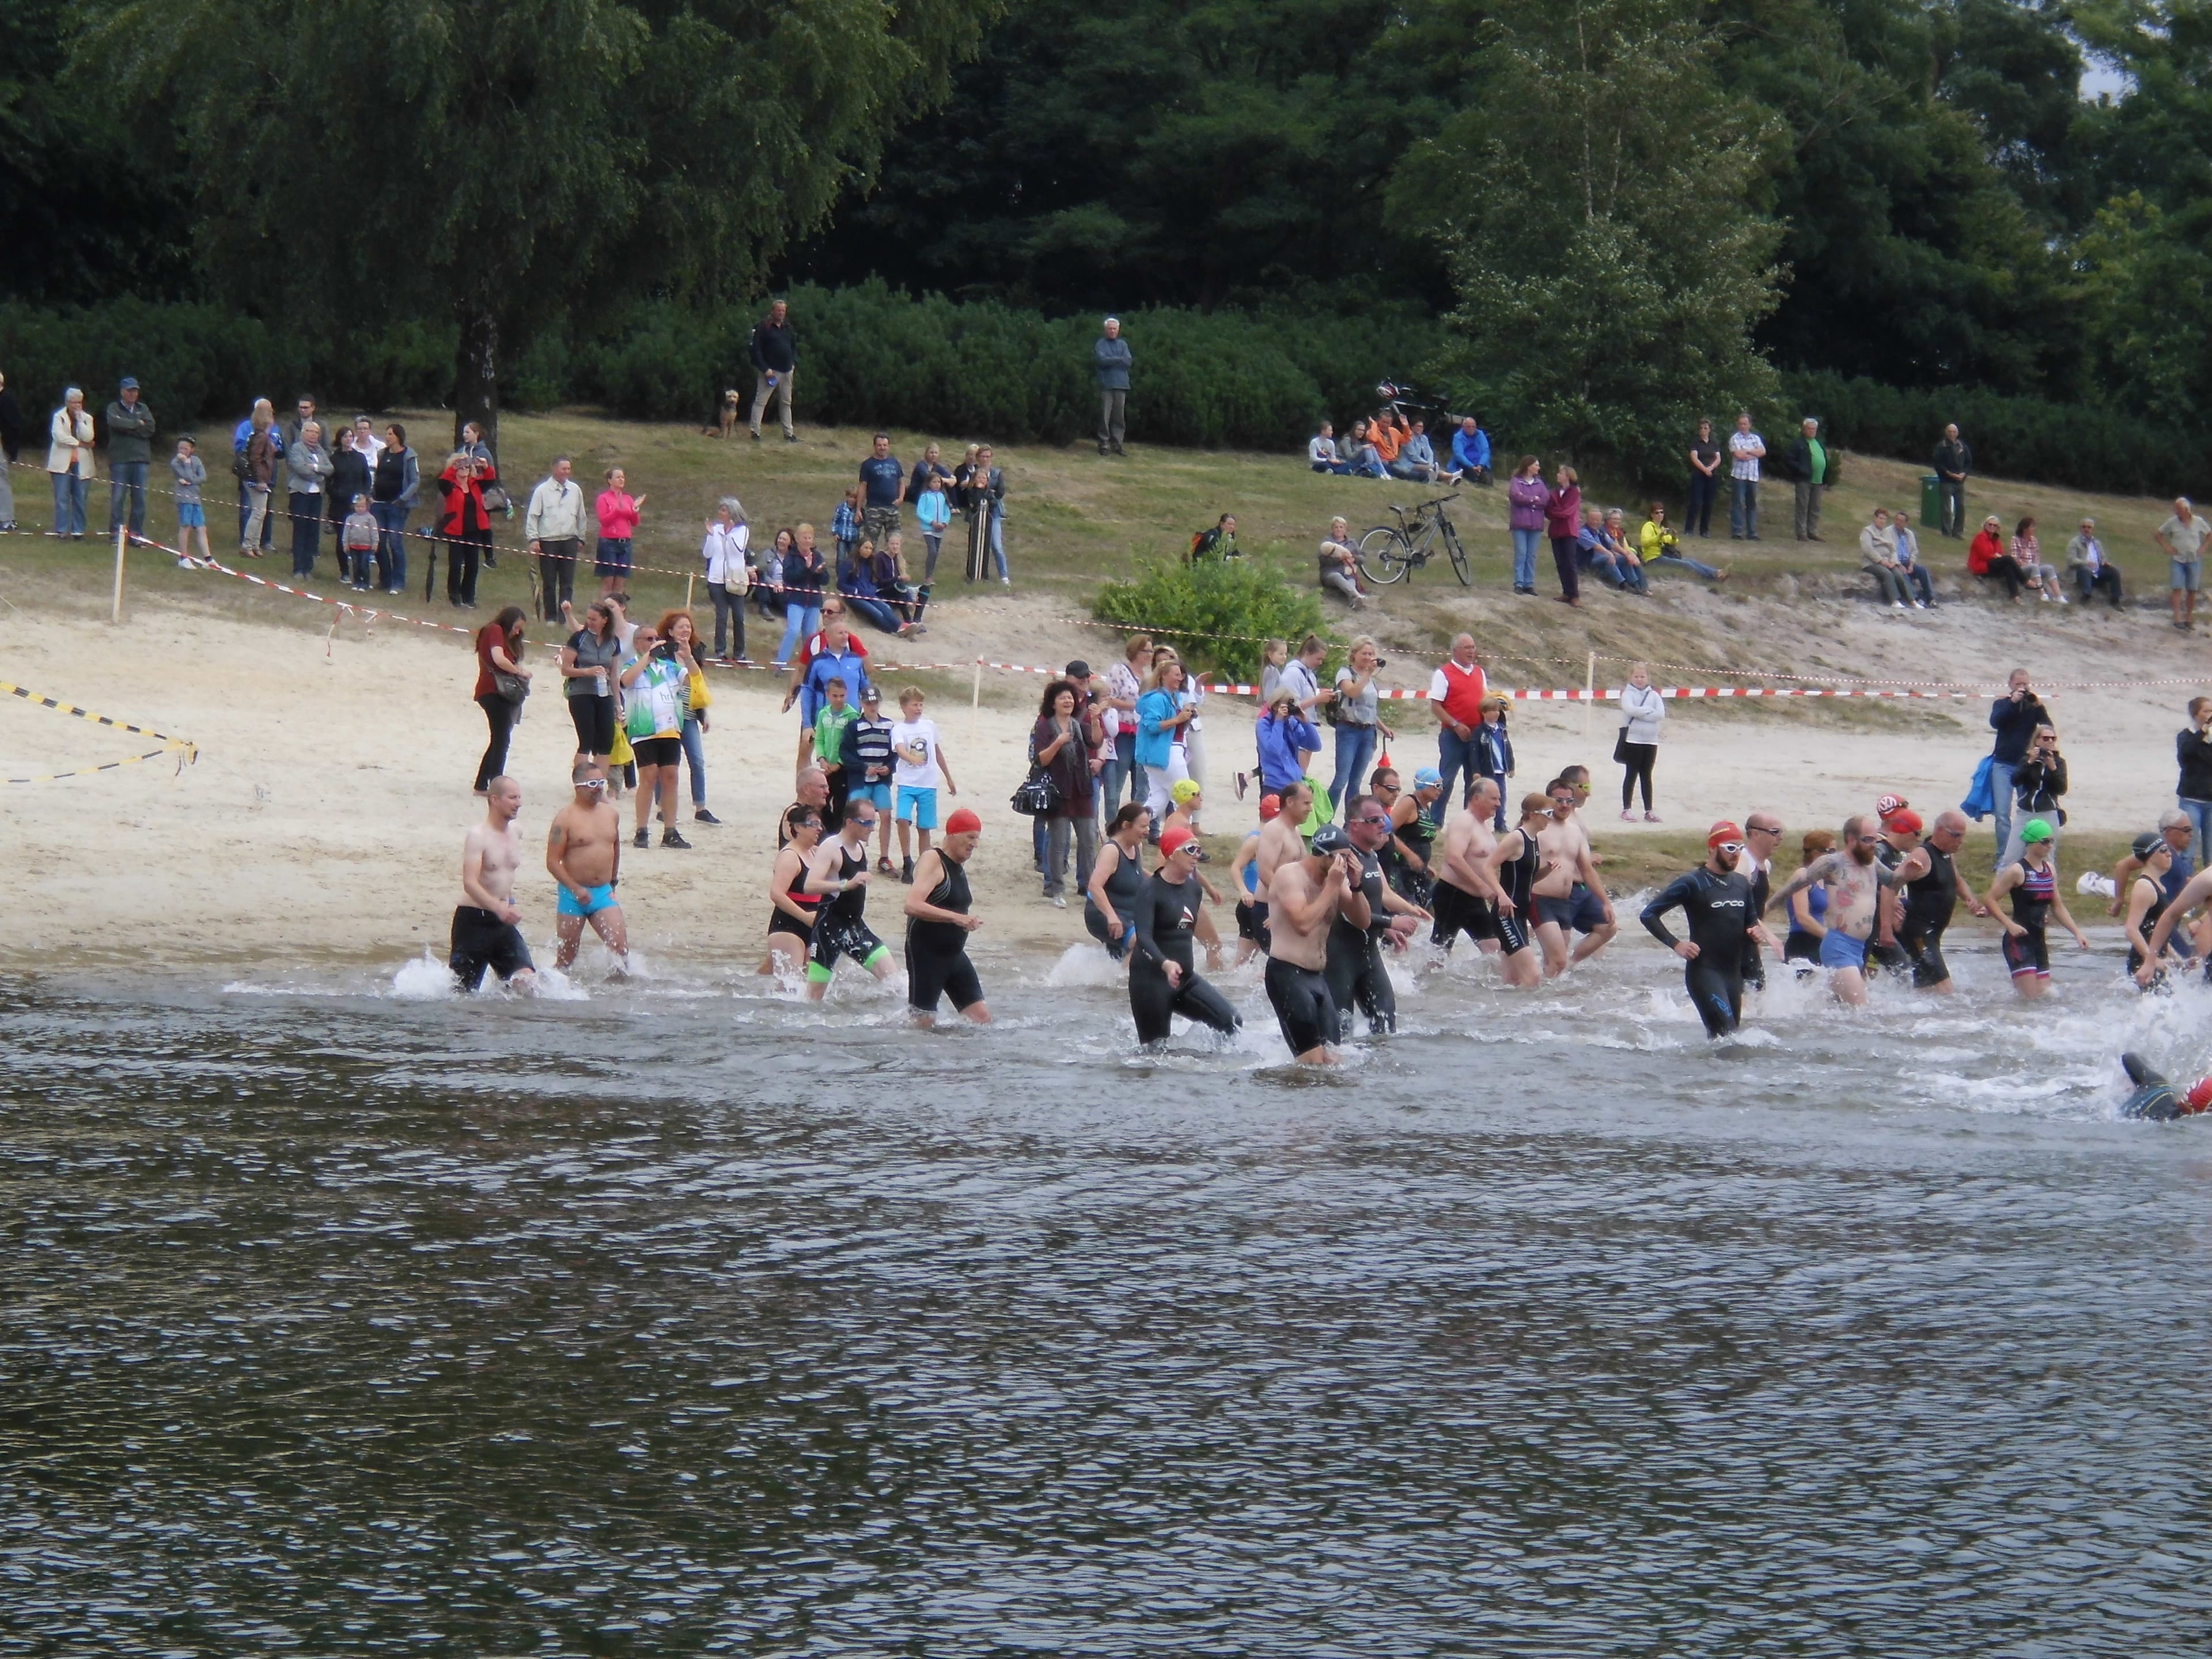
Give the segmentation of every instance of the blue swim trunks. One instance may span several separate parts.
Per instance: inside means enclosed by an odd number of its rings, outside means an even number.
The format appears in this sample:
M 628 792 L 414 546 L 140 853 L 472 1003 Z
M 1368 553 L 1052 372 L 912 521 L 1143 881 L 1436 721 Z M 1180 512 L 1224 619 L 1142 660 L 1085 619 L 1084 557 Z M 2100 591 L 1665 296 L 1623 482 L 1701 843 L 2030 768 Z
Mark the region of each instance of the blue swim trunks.
M 587 902 L 580 902 L 570 890 L 564 886 L 559 889 L 558 914 L 565 917 L 586 918 L 617 903 L 612 886 L 610 883 L 588 889 Z
M 1821 965 L 1829 969 L 1849 968 L 1863 971 L 1867 952 L 1866 941 L 1850 937 L 1832 927 L 1822 938 L 1820 957 Z

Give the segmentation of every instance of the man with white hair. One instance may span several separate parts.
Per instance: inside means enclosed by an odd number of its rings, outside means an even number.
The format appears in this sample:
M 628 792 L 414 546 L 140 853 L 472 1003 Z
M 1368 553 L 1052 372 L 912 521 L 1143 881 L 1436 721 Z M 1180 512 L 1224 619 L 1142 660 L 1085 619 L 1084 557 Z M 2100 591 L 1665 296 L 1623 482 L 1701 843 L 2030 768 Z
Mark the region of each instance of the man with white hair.
M 2174 627 L 2185 631 L 2192 627 L 2195 600 L 2201 584 L 2201 553 L 2203 542 L 2212 535 L 2212 525 L 2195 514 L 2191 499 L 2181 495 L 2173 501 L 2174 514 L 2160 526 L 2154 537 L 2171 561 L 2170 602 Z
M 1127 341 L 1121 338 L 1120 319 L 1110 316 L 1103 319 L 1102 337 L 1094 343 L 1094 359 L 1101 398 L 1101 422 L 1098 434 L 1099 454 L 1124 454 L 1125 409 L 1133 356 Z

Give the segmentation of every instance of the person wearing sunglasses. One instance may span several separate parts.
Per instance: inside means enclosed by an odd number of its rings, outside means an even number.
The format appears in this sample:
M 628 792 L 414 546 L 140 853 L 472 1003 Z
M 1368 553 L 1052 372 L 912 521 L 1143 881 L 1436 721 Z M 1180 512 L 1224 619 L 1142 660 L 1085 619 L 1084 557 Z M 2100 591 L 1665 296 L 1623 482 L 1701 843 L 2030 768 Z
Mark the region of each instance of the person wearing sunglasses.
M 887 945 L 866 925 L 865 908 L 870 870 L 869 842 L 876 829 L 878 809 L 871 800 L 850 799 L 843 807 L 840 834 L 821 844 L 809 861 L 805 891 L 821 896 L 806 973 L 808 999 L 818 1002 L 825 997 L 839 957 L 848 957 L 883 981 L 895 970 L 895 960 Z
M 1363 924 L 1340 915 L 1328 933 L 1324 969 L 1339 1020 L 1338 1041 L 1349 1041 L 1354 1005 L 1366 1016 L 1370 1036 L 1387 1035 L 1395 1030 L 1396 1004 L 1381 951 L 1385 940 L 1399 951 L 1420 921 L 1433 920 L 1429 911 L 1403 898 L 1386 883 L 1378 853 L 1393 834 L 1389 811 L 1375 794 L 1356 794 L 1347 799 L 1343 828 L 1361 866 L 1357 888 L 1368 916 Z
M 1711 1039 L 1735 1032 L 1741 1018 L 1746 945 L 1769 948 L 1772 942 L 1759 921 L 1752 881 L 1737 868 L 1746 852 L 1746 833 L 1731 821 L 1721 821 L 1709 830 L 1705 862 L 1674 880 L 1642 910 L 1640 919 L 1647 931 L 1685 961 L 1685 988 Z M 1681 909 L 1690 937 L 1678 940 L 1662 919 L 1668 911 Z
M 1865 966 L 1868 942 L 1876 922 L 1878 894 L 1883 887 L 1896 888 L 1925 875 L 1929 866 L 1924 849 L 1917 848 L 1892 867 L 1878 861 L 1879 820 L 1856 814 L 1843 824 L 1838 848 L 1801 867 L 1763 908 L 1785 902 L 1797 892 L 1818 882 L 1825 882 L 1829 896 L 1820 946 L 1820 964 L 1831 972 L 1831 989 L 1838 1001 L 1850 1006 L 1863 1006 L 1867 999 Z
M 574 963 L 586 921 L 614 956 L 617 974 L 628 973 L 626 920 L 613 891 L 618 878 L 621 847 L 620 814 L 605 799 L 606 769 L 598 760 L 579 760 L 572 773 L 575 798 L 556 814 L 549 830 L 546 868 L 560 885 L 556 967 L 565 972 Z

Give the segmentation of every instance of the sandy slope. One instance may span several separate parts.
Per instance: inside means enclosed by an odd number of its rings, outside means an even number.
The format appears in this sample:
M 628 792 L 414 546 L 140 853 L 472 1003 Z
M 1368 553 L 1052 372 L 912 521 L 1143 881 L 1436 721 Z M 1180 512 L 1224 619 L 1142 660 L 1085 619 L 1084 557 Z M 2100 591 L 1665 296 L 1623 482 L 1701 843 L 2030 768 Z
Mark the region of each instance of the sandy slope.
M 392 963 L 442 940 L 457 895 L 459 838 L 479 810 L 467 787 L 484 737 L 465 640 L 385 623 L 371 633 L 349 623 L 328 642 L 303 601 L 270 623 L 224 621 L 147 599 L 125 629 L 17 615 L 6 678 L 198 742 L 200 762 L 180 775 L 160 762 L 73 781 L 0 788 L 0 813 L 19 872 L 13 909 L 17 964 L 282 960 Z M 1925 706 L 1917 720 L 1814 711 L 1771 715 L 1676 702 L 1661 765 L 1662 808 L 1677 824 L 1775 807 L 1794 825 L 1832 824 L 1888 788 L 1929 805 L 1955 801 L 1986 741 L 1979 698 Z M 1739 659 L 1924 678 L 1996 678 L 2019 659 L 2047 682 L 2180 678 L 2202 670 L 2203 648 L 2146 612 L 1995 611 L 1976 604 L 1909 620 L 1834 601 L 1790 610 L 1683 590 L 1667 596 L 1690 632 L 1741 640 Z M 631 854 L 622 888 L 641 945 L 734 962 L 755 949 L 764 925 L 773 815 L 787 800 L 796 717 L 779 714 L 769 675 L 720 676 L 708 750 L 713 803 L 729 827 L 696 832 L 696 851 Z M 991 945 L 1049 946 L 1080 937 L 1079 915 L 1043 908 L 1028 871 L 1027 825 L 1004 809 L 1023 771 L 1024 713 L 935 707 L 957 775 L 988 824 L 975 881 Z M 2074 773 L 2076 822 L 2118 830 L 2148 822 L 2172 787 L 2172 738 L 2191 685 L 2054 693 Z M 1062 606 L 1013 597 L 969 601 L 939 613 L 926 654 L 939 660 L 1104 659 L 1112 644 L 1097 630 L 1052 621 Z M 147 744 L 7 699 L 0 704 L 0 760 L 8 776 L 113 758 Z M 1524 705 L 1516 715 L 1525 787 L 1571 759 L 1589 761 L 1610 789 L 1611 716 L 1560 706 Z M 534 845 L 564 790 L 574 733 L 555 697 L 533 698 L 510 768 L 526 782 L 526 830 Z M 1248 709 L 1223 697 L 1209 714 L 1214 831 L 1241 831 L 1251 817 L 1227 792 L 1230 770 L 1250 755 Z M 1401 762 L 1434 755 L 1426 713 L 1400 704 Z M 550 934 L 553 884 L 538 873 L 524 887 L 532 940 Z M 1406 659 L 1398 684 L 1425 684 L 1427 665 Z M 1638 834 L 1606 812 L 1601 834 Z

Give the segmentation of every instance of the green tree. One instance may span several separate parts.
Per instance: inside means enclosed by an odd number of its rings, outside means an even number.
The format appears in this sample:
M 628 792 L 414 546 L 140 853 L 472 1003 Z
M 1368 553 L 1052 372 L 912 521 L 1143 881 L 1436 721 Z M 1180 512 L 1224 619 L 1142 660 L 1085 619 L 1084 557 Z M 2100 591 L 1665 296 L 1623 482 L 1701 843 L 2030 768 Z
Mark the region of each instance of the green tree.
M 1460 342 L 1446 356 L 1448 371 L 1516 447 L 1558 447 L 1579 462 L 1605 457 L 1650 474 L 1670 465 L 1699 413 L 1772 396 L 1774 372 L 1753 346 L 1752 331 L 1778 301 L 1777 228 L 1751 203 L 1777 131 L 1759 109 L 1723 93 L 1714 70 L 1718 43 L 1686 0 L 1510 0 L 1495 10 L 1486 94 L 1447 129 L 1400 185 L 1428 195 L 1439 178 L 1480 176 L 1486 183 L 1445 231 L 1461 299 L 1449 322 Z
M 1439 301 L 1449 294 L 1434 250 L 1421 239 L 1391 235 L 1382 222 L 1383 191 L 1400 155 L 1464 102 L 1480 12 L 1476 0 L 1029 0 L 991 31 L 981 57 L 957 73 L 952 97 L 895 140 L 878 179 L 841 208 L 836 225 L 797 262 L 810 280 L 843 285 L 875 274 L 898 287 L 1071 308 L 1194 306 L 1204 310 L 1311 287 Z
M 215 289 L 246 305 L 274 295 L 288 325 L 339 331 L 428 314 L 447 317 L 456 330 L 455 417 L 495 428 L 502 361 L 561 314 L 655 292 L 703 300 L 757 293 L 775 251 L 817 224 L 846 181 L 872 170 L 896 118 L 944 94 L 951 63 L 974 45 L 992 0 L 277 0 L 246 9 L 219 0 L 125 0 L 98 15 L 76 46 L 85 83 L 112 88 L 115 107 L 172 110 L 197 179 L 200 253 Z

